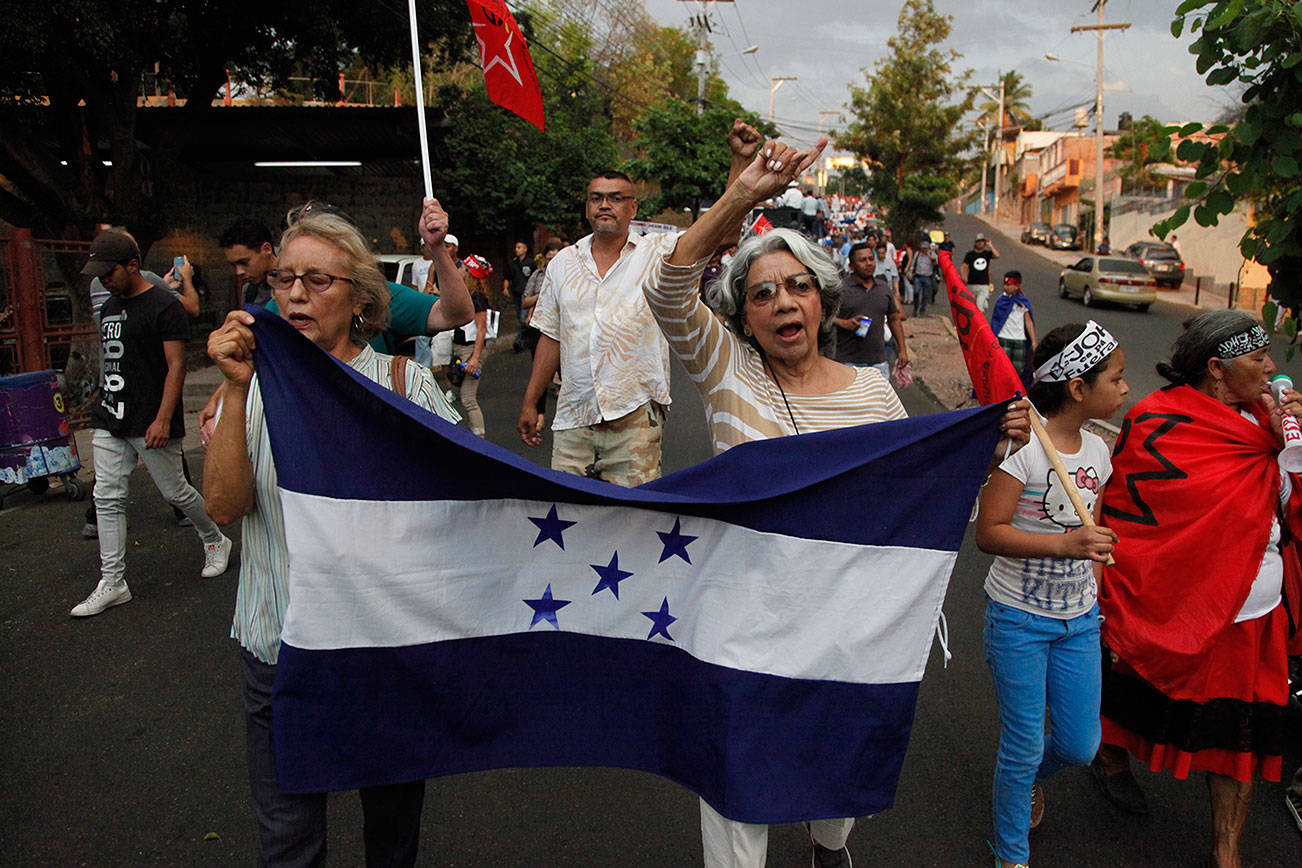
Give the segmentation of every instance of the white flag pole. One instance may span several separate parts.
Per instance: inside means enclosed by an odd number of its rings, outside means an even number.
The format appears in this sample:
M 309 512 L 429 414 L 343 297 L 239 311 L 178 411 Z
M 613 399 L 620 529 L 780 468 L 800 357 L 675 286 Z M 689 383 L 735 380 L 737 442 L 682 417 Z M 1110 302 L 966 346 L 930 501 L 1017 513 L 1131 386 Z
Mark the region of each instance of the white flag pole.
M 433 191 L 426 121 L 426 117 L 422 76 L 422 64 L 417 31 L 416 8 L 415 0 L 408 0 L 414 80 L 416 93 L 416 103 L 418 110 L 419 137 L 424 184 L 425 198 L 433 198 Z

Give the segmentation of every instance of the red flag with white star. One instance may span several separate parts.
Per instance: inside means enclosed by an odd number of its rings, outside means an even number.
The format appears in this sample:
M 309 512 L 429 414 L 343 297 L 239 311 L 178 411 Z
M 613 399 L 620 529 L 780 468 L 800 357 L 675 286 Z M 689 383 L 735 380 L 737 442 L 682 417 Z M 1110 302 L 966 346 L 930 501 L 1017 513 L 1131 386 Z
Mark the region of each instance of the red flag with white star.
M 480 52 L 487 92 L 492 101 L 530 122 L 544 132 L 544 107 L 539 83 L 525 40 L 508 8 L 502 0 L 467 0 L 475 36 Z

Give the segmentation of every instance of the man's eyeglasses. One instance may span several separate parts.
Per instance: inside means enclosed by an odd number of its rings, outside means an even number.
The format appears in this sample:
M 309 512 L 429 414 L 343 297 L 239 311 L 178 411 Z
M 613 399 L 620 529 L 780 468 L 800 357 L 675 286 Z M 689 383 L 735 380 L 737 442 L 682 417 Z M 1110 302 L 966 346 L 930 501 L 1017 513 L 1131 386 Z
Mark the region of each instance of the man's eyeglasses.
M 346 277 L 342 277 L 319 271 L 311 271 L 301 274 L 296 274 L 289 270 L 276 269 L 267 272 L 265 279 L 273 291 L 288 291 L 293 285 L 296 280 L 301 280 L 305 288 L 312 292 L 323 292 L 327 290 L 337 281 L 344 281 L 356 284 L 355 280 Z
M 594 192 L 587 195 L 586 199 L 589 204 L 599 205 L 606 201 L 617 206 L 635 198 L 634 196 L 621 193 L 602 193 Z
M 817 278 L 812 274 L 807 273 L 786 276 L 781 284 L 774 282 L 760 282 L 753 284 L 746 289 L 746 301 L 761 306 L 770 304 L 776 299 L 779 287 L 784 287 L 789 295 L 798 298 L 806 296 L 818 289 Z

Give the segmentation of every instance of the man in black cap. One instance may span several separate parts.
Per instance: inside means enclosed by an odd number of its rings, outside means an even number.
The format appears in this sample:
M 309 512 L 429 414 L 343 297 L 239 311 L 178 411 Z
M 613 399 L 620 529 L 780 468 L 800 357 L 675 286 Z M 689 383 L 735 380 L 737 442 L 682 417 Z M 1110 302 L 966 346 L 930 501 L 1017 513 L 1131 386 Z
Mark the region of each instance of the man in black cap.
M 102 306 L 99 325 L 102 351 L 101 400 L 92 410 L 93 439 L 96 480 L 94 491 L 101 559 L 101 580 L 88 598 L 70 610 L 73 617 L 87 617 L 132 600 L 125 578 L 126 525 L 125 510 L 129 478 L 140 458 L 165 500 L 181 510 L 194 524 L 204 546 L 203 577 L 214 577 L 226 571 L 232 545 L 205 512 L 202 495 L 185 480 L 180 462 L 184 432 L 181 398 L 185 376 L 185 343 L 189 336 L 188 316 L 178 300 L 168 292 L 155 286 L 141 274 L 141 256 L 135 241 L 123 232 L 105 231 L 94 239 L 83 274 L 98 277 L 111 295 Z

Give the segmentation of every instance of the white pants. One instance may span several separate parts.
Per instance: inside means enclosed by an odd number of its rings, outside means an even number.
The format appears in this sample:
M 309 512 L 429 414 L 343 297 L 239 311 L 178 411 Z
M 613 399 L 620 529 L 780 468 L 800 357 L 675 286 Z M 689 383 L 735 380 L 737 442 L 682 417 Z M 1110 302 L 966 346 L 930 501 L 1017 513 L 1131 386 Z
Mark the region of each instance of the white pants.
M 977 308 L 984 314 L 991 294 L 991 286 L 988 284 L 973 284 L 968 287 L 972 291 Z
M 164 500 L 180 509 L 192 522 L 205 545 L 220 542 L 222 533 L 205 511 L 202 495 L 184 479 L 181 462 L 182 445 L 179 438 L 172 440 L 163 448 L 146 448 L 143 437 L 123 438 L 97 428 L 93 437 L 95 475 L 94 498 L 101 559 L 101 578 L 114 586 L 123 583 L 125 571 L 126 532 L 125 504 L 129 491 L 129 478 L 140 457 Z
M 766 863 L 769 825 L 744 823 L 727 819 L 701 799 L 700 809 L 705 868 L 762 868 Z M 813 839 L 822 846 L 835 850 L 844 847 L 854 823 L 854 818 L 813 820 L 809 825 Z

